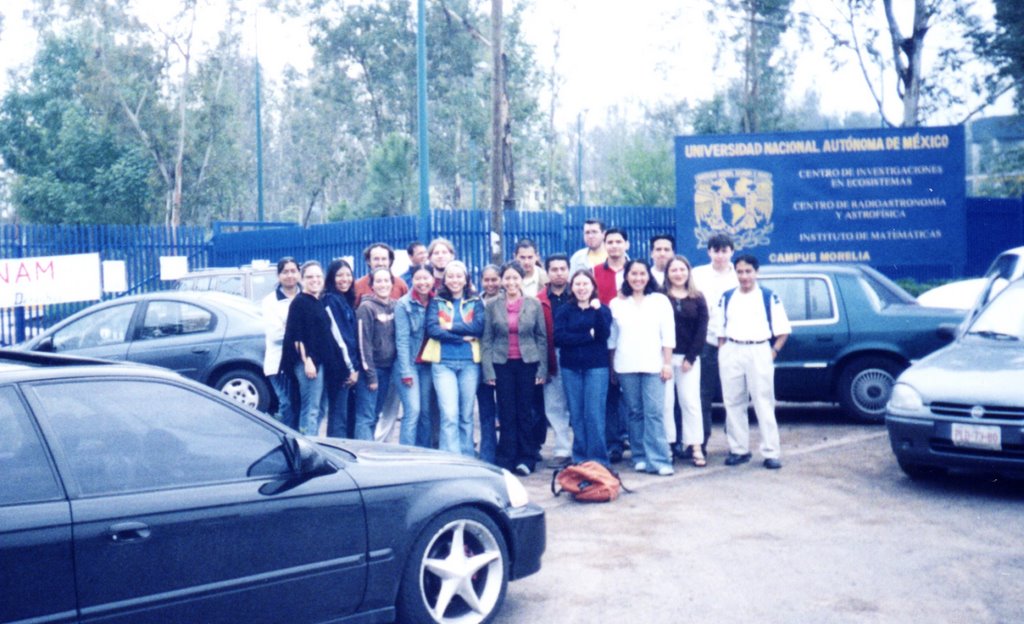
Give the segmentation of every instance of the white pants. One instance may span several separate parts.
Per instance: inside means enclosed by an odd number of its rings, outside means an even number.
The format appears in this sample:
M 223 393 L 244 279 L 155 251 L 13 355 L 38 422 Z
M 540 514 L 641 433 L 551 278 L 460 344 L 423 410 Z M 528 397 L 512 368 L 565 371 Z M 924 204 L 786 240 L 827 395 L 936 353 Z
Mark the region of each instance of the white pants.
M 719 365 L 723 399 L 726 412 L 726 430 L 730 453 L 745 454 L 749 452 L 748 398 L 753 403 L 761 436 L 761 453 L 764 458 L 780 458 L 779 433 L 775 415 L 774 366 L 770 342 L 747 345 L 727 341 L 719 350 Z
M 685 359 L 684 355 L 673 354 L 672 361 L 673 383 L 665 384 L 664 424 L 667 438 L 671 444 L 676 439 L 676 429 L 674 419 L 674 406 L 677 395 L 682 415 L 682 444 L 684 448 L 691 445 L 701 445 L 704 440 L 703 422 L 701 409 L 700 386 L 700 357 L 696 359 L 690 371 L 684 374 L 680 369 Z
M 550 377 L 549 381 L 543 385 L 544 406 L 546 415 L 554 435 L 554 443 L 553 456 L 559 458 L 572 457 L 572 450 L 570 434 L 570 419 L 560 371 Z

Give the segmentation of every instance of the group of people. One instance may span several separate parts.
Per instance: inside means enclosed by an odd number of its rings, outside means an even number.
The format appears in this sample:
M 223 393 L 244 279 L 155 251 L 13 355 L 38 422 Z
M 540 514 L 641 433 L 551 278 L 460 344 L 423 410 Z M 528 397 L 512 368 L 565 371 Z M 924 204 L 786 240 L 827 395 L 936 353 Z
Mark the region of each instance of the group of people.
M 590 219 L 582 227 L 586 246 L 571 256 L 554 252 L 541 261 L 536 245 L 527 238 L 517 242 L 511 262 L 481 268 L 478 289 L 449 239 L 408 245 L 411 267 L 402 277 L 392 274 L 395 252 L 386 242 L 370 245 L 363 254 L 369 271 L 356 281 L 351 264 L 338 258 L 325 269 L 317 262 L 283 258 L 277 263 L 278 287 L 262 301 L 267 334 L 264 370 L 278 397 L 277 418 L 308 435 L 317 435 L 325 418 L 327 435 L 379 441 L 392 436 L 401 404 L 399 443 L 475 456 L 525 476 L 536 470 L 549 425 L 555 438 L 551 468 L 591 460 L 607 465 L 621 461 L 627 448 L 635 471 L 671 476 L 674 457 L 706 466 L 712 402 L 720 391 L 727 411 L 728 466 L 750 460 L 747 403 L 752 398 L 760 425 L 765 468 L 781 468 L 778 430 L 774 417 L 773 361 L 791 329 L 778 297 L 756 285 L 757 259 L 746 255 L 733 259 L 734 245 L 726 234 L 708 240 L 709 265 L 695 267 L 675 250 L 675 239 L 668 233 L 651 238 L 651 261 L 630 258 L 627 232 Z

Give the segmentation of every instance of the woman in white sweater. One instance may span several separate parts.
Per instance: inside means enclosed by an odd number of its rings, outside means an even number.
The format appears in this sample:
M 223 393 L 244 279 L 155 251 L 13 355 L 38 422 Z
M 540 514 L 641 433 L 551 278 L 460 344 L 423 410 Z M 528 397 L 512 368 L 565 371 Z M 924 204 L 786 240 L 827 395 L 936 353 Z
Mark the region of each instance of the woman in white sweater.
M 672 353 L 675 346 L 675 329 L 672 307 L 666 296 L 658 292 L 647 263 L 641 260 L 630 260 L 625 266 L 620 295 L 609 303 L 613 320 L 608 346 L 612 353 L 613 368 L 627 409 L 627 420 L 634 468 L 639 472 L 650 472 L 663 476 L 673 475 L 670 451 L 666 437 L 662 415 L 666 381 L 672 378 Z

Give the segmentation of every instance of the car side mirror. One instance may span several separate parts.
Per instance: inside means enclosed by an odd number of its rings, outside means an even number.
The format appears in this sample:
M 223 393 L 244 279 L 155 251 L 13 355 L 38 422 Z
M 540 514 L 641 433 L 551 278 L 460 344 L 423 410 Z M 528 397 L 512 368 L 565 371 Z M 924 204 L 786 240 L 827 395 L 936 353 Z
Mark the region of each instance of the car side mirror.
M 332 473 L 338 471 L 317 448 L 305 438 L 299 437 L 289 437 L 288 442 L 293 470 L 296 474 L 306 477 L 316 476 Z
M 47 336 L 40 341 L 33 349 L 34 351 L 39 352 L 51 353 L 54 352 L 54 347 L 53 340 L 52 336 Z

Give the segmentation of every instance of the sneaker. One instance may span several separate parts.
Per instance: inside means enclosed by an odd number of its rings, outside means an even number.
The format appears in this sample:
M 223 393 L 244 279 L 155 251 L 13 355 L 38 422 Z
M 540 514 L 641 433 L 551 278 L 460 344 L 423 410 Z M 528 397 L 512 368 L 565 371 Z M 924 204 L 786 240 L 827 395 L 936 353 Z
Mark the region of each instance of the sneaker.
M 781 469 L 782 465 L 781 461 L 777 458 L 766 458 L 763 462 L 763 466 L 767 469 L 778 470 L 776 469 Z
M 556 469 L 565 467 L 572 463 L 572 458 L 565 456 L 555 456 L 547 464 L 548 468 Z
M 622 461 L 623 457 L 622 451 L 616 449 L 609 451 L 608 455 L 610 463 L 617 463 Z
M 526 465 L 521 463 L 517 465 L 515 469 L 516 473 L 522 476 L 529 476 L 532 472 L 530 468 Z
M 736 466 L 750 461 L 752 457 L 750 453 L 740 454 L 730 453 L 724 463 L 728 466 Z
M 634 463 L 634 470 L 637 472 L 646 472 L 647 470 L 647 466 L 646 462 L 641 462 Z
M 669 476 L 674 475 L 674 469 L 668 466 L 662 466 L 657 471 L 657 475 L 662 476 Z

